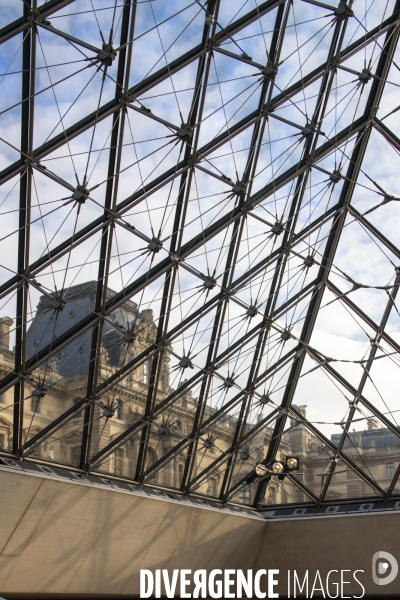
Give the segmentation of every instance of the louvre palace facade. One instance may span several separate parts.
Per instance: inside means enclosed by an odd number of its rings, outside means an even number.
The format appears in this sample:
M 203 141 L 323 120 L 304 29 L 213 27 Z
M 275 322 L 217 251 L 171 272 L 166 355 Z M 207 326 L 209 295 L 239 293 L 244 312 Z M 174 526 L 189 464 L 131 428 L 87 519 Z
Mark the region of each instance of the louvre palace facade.
M 136 368 L 114 384 L 110 390 L 92 401 L 96 404 L 90 427 L 91 451 L 93 455 L 106 447 L 143 418 L 149 389 L 152 357 L 150 349 L 154 346 L 156 331 L 152 310 L 139 310 L 136 304 L 128 300 L 104 324 L 102 332 L 102 347 L 99 385 L 136 356 L 141 355 L 145 357 Z M 41 367 L 32 378 L 27 378 L 22 412 L 24 443 L 33 439 L 71 408 L 72 416 L 54 432 L 32 445 L 29 458 L 76 468 L 80 463 L 84 409 L 73 411 L 73 407 L 86 393 L 87 374 L 90 367 L 91 334 L 83 333 Z M 183 370 L 178 384 L 184 389 L 162 420 L 154 417 L 147 454 L 148 484 L 179 490 L 183 478 L 187 451 L 181 452 L 165 463 L 157 464 L 177 443 L 191 437 L 198 401 L 191 390 L 186 388 Z M 300 486 L 303 482 L 317 497 L 334 457 L 332 451 L 301 423 L 291 417 L 280 444 L 278 461 L 291 454 L 300 458 L 300 470 L 292 476 L 299 481 L 299 487 L 288 479 L 280 481 L 273 477 L 267 487 L 264 502 L 269 505 L 304 502 L 309 499 Z M 32 357 L 93 309 L 95 298 L 95 281 L 71 287 L 66 295 L 67 303 L 58 311 L 54 310 L 54 296 L 42 294 L 27 334 L 26 356 Z M 366 419 L 366 429 L 351 432 L 345 445 L 346 452 L 356 465 L 373 476 L 383 489 L 388 486 L 397 467 L 400 453 L 397 442 L 388 430 L 378 428 L 375 419 Z M 213 467 L 219 456 L 230 449 L 237 420 L 235 415 L 227 413 L 200 437 L 193 469 L 207 469 L 207 477 L 200 477 L 195 492 L 206 497 L 218 497 L 224 466 Z M 95 472 L 131 480 L 135 480 L 135 467 L 142 442 L 137 433 L 115 449 L 98 466 Z M 273 431 L 272 427 L 267 427 L 249 438 L 246 444 L 237 449 L 236 474 L 242 476 L 251 471 L 255 463 L 265 458 Z M 329 492 L 329 500 L 373 497 L 373 492 L 347 465 L 339 465 Z M 0 397 L 0 447 L 4 453 L 12 448 L 13 392 L 11 388 Z M 0 368 L 2 377 L 13 369 L 14 356 L 9 335 L 14 322 L 9 316 L 0 319 Z M 174 390 L 171 385 L 170 358 L 173 348 L 162 354 L 161 372 L 157 386 L 156 404 L 161 402 Z M 255 485 L 243 485 L 234 501 L 247 504 L 252 501 Z M 204 424 L 218 407 L 206 405 L 202 414 Z M 331 441 L 337 446 L 341 434 L 331 434 Z M 307 406 L 295 406 L 305 418 Z M 107 298 L 112 298 L 115 292 L 107 290 Z

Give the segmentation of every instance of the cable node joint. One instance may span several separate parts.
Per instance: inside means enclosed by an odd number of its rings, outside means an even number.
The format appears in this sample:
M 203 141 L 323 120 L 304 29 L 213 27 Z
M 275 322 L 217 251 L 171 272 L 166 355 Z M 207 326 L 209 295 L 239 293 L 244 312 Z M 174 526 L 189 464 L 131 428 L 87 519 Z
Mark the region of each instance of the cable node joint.
M 369 82 L 372 76 L 370 70 L 366 68 L 365 68 L 358 74 L 358 78 L 361 83 L 365 85 L 365 84 Z
M 78 185 L 74 190 L 71 197 L 75 201 L 80 204 L 84 204 L 87 198 L 89 197 L 90 193 L 84 186 Z
M 281 222 L 277 221 L 276 222 L 272 227 L 271 229 L 271 233 L 275 234 L 277 236 L 281 235 L 284 229 L 283 225 Z
M 346 17 L 350 17 L 354 16 L 354 12 L 352 10 L 346 2 L 342 0 L 339 4 L 334 10 L 335 17 L 336 16 L 342 18 Z
M 270 61 L 268 61 L 266 66 L 262 68 L 261 72 L 263 75 L 265 79 L 271 79 L 278 74 L 278 66 L 274 63 Z
M 257 307 L 252 305 L 253 306 L 249 306 L 246 311 L 246 315 L 252 318 L 257 315 L 258 312 Z
M 245 183 L 238 181 L 233 185 L 231 189 L 234 194 L 240 194 L 244 192 L 246 187 Z
M 334 184 L 338 183 L 342 178 L 340 171 L 335 169 L 330 175 L 329 177 L 330 181 Z
M 309 255 L 304 259 L 303 263 L 306 268 L 310 268 L 311 267 L 315 264 L 315 260 L 313 256 L 311 255 Z
M 149 243 L 147 247 L 148 249 L 149 250 L 155 253 L 155 254 L 159 252 L 162 247 L 163 246 L 162 241 L 157 238 L 153 237 L 151 241 Z
M 190 357 L 183 356 L 179 361 L 179 367 L 181 367 L 183 369 L 189 368 L 192 369 L 194 368 L 192 361 L 188 358 Z
M 227 390 L 228 389 L 234 386 L 235 382 L 233 378 L 231 377 L 226 377 L 223 383 L 223 388 L 224 386 Z
M 205 278 L 204 276 L 204 280 L 203 284 L 204 288 L 211 290 L 212 289 L 215 287 L 216 283 L 215 279 L 210 276 L 206 276 Z
M 176 133 L 177 137 L 183 140 L 185 139 L 189 139 L 193 134 L 193 129 L 188 125 L 184 123 L 182 123 L 180 127 L 177 129 Z
M 103 43 L 102 48 L 97 54 L 97 58 L 102 62 L 104 66 L 111 66 L 117 55 L 117 51 L 113 48 L 111 44 L 109 44 Z

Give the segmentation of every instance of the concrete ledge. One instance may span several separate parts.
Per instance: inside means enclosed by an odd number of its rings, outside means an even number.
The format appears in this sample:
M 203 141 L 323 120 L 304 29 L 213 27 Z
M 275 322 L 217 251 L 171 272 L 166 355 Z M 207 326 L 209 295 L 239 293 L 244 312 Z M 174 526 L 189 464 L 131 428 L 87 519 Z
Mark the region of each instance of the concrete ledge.
M 372 580 L 372 555 L 379 550 L 389 552 L 400 561 L 400 544 L 399 540 L 400 512 L 339 516 L 323 516 L 310 519 L 266 520 L 239 513 L 201 508 L 185 503 L 137 494 L 122 493 L 106 485 L 102 486 L 75 484 L 67 479 L 37 474 L 32 476 L 22 471 L 0 470 L 0 595 L 9 600 L 95 598 L 139 598 L 139 569 L 208 569 L 280 569 L 280 598 L 287 598 L 287 572 L 295 570 L 301 578 L 308 569 L 312 579 L 317 570 L 324 581 L 329 570 L 363 570 L 362 581 L 366 591 L 365 598 L 400 598 L 400 575 L 388 586 L 376 586 Z M 347 596 L 360 596 L 360 588 L 349 584 L 346 588 Z M 314 598 L 323 596 L 316 593 Z
M 32 477 L 23 473 L 0 471 L 0 580 L 0 594 L 60 594 L 132 595 L 139 594 L 139 570 L 163 568 L 174 569 L 253 568 L 266 524 L 264 520 L 245 517 L 221 511 L 203 510 L 192 506 L 134 495 L 117 493 L 113 490 L 72 484 L 67 481 L 36 476 Z

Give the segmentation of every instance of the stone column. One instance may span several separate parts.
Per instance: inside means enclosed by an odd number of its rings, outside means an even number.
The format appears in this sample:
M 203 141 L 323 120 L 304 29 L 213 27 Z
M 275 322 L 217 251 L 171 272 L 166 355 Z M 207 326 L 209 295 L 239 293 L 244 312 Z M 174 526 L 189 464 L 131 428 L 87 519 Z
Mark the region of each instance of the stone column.
M 14 322 L 11 318 L 7 316 L 0 318 L 0 349 L 5 349 L 9 350 L 10 340 L 10 329 Z

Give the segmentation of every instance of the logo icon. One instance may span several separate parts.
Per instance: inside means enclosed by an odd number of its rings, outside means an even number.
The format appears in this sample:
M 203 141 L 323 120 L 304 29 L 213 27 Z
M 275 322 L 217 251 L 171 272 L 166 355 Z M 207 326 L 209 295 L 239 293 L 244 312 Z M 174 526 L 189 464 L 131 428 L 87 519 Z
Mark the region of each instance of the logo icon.
M 384 551 L 378 551 L 373 555 L 372 562 L 372 576 L 373 580 L 376 585 L 386 585 L 391 583 L 396 577 L 398 573 L 398 562 L 392 554 Z

